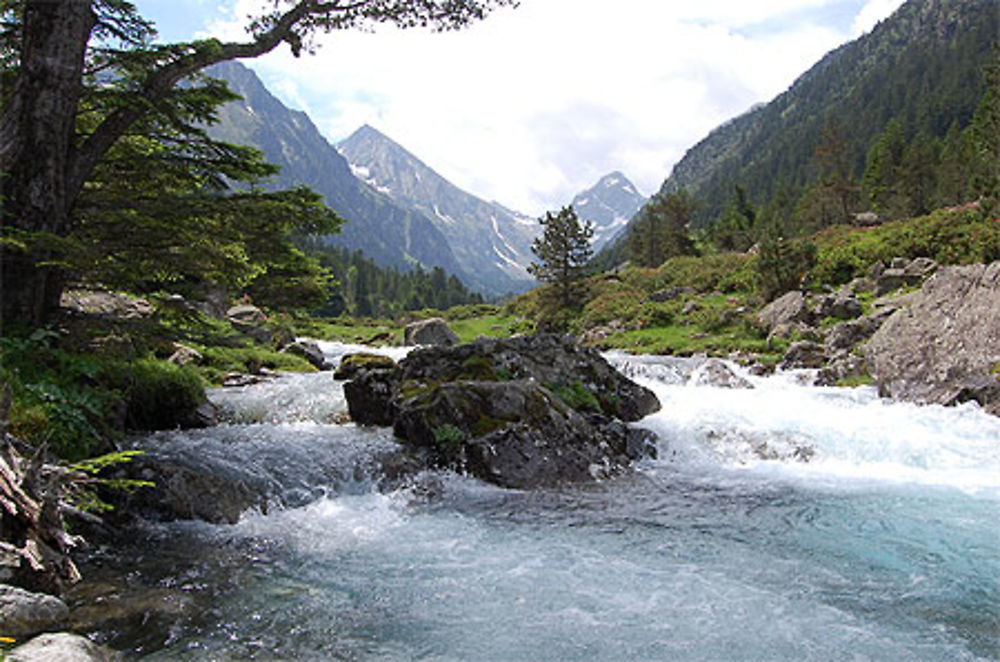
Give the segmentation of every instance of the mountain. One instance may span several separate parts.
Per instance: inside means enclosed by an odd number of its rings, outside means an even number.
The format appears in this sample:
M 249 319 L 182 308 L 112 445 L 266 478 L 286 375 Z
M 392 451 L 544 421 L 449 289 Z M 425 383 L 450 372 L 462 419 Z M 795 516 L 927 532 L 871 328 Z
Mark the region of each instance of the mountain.
M 687 152 L 660 189 L 665 194 L 685 188 L 699 199 L 701 225 L 721 215 L 736 184 L 743 186 L 757 204 L 764 205 L 783 186 L 802 186 L 815 176 L 814 156 L 822 126 L 831 119 L 843 128 L 844 144 L 856 175 L 860 176 L 868 149 L 893 117 L 903 120 L 908 139 L 919 132 L 942 137 L 954 121 L 963 126 L 969 122 L 984 92 L 983 68 L 996 58 L 992 51 L 1000 21 L 1000 4 L 994 0 L 910 0 L 869 33 L 830 52 L 774 100 L 724 124 Z
M 910 0 L 870 32 L 830 52 L 770 103 L 759 105 L 721 125 L 685 153 L 660 188 L 661 195 L 685 189 L 699 201 L 694 226 L 705 227 L 723 215 L 737 185 L 744 189 L 755 207 L 762 208 L 784 196 L 792 196 L 791 207 L 818 178 L 816 151 L 824 126 L 839 126 L 843 152 L 855 178 L 860 179 L 869 149 L 893 118 L 903 123 L 907 142 L 919 134 L 940 138 L 954 125 L 967 126 L 985 91 L 984 67 L 997 62 L 994 47 L 1000 22 L 1000 4 L 995 0 Z M 610 265 L 625 257 L 621 241 L 605 252 L 617 254 L 604 260 Z
M 347 160 L 355 175 L 405 208 L 413 209 L 429 218 L 445 238 L 472 287 L 485 293 L 496 295 L 523 291 L 535 286 L 535 280 L 525 270 L 532 260 L 531 243 L 541 228 L 536 220 L 509 210 L 494 202 L 487 202 L 456 187 L 400 145 L 367 124 L 336 146 Z
M 212 66 L 206 73 L 223 80 L 244 99 L 224 105 L 219 112 L 219 122 L 208 129 L 213 137 L 236 144 L 249 145 L 260 149 L 269 161 L 283 168 L 269 185 L 276 190 L 305 184 L 324 197 L 326 204 L 348 221 L 339 234 L 330 237 L 330 243 L 352 249 L 360 249 L 379 265 L 407 269 L 417 264 L 427 267 L 439 266 L 471 285 L 472 280 L 460 265 L 448 242 L 433 221 L 415 209 L 399 204 L 355 177 L 345 159 L 323 136 L 305 113 L 288 109 L 267 90 L 253 71 L 235 61 Z
M 592 241 L 592 245 L 595 252 L 599 251 L 617 236 L 644 204 L 648 201 L 623 174 L 617 171 L 604 176 L 593 186 L 575 196 L 571 204 L 581 221 L 589 220 L 594 223 L 595 229 Z

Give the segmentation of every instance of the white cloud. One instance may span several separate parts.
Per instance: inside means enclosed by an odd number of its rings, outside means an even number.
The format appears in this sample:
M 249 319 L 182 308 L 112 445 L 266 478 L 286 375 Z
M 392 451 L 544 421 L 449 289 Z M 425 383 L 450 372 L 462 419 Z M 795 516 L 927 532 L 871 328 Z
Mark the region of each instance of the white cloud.
M 852 30 L 853 36 L 859 36 L 869 31 L 877 25 L 877 23 L 886 18 L 903 4 L 905 0 L 869 0 L 859 12 L 856 17 L 852 26 Z
M 331 140 L 339 140 L 366 122 L 398 141 L 454 183 L 481 196 L 534 215 L 561 206 L 603 174 L 617 169 L 627 173 L 646 194 L 655 191 L 684 151 L 725 120 L 777 95 L 829 50 L 846 40 L 852 25 L 831 26 L 814 17 L 814 12 L 839 4 L 836 0 L 702 0 L 696 3 L 619 0 L 612 4 L 595 0 L 524 0 L 517 10 L 502 10 L 461 32 L 440 34 L 382 28 L 374 33 L 346 32 L 321 37 L 318 55 L 293 59 L 284 48 L 252 63 L 282 100 L 308 110 L 316 123 Z M 244 37 L 238 19 L 214 25 L 213 32 L 232 38 Z M 237 0 L 229 16 L 242 18 L 260 7 L 262 0 Z M 887 15 L 886 0 L 871 0 L 856 20 Z

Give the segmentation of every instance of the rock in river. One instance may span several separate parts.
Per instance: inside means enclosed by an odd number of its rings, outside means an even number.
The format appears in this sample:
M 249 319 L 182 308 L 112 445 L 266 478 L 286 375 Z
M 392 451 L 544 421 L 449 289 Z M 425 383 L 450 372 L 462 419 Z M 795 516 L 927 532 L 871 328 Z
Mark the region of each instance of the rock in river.
M 425 454 L 433 464 L 459 467 L 484 480 L 507 487 L 528 488 L 591 480 L 614 474 L 640 456 L 652 453 L 651 433 L 626 426 L 661 408 L 654 394 L 621 375 L 594 350 L 577 345 L 572 337 L 553 335 L 500 339 L 483 339 L 455 347 L 432 347 L 414 351 L 394 368 L 375 368 L 362 372 L 344 387 L 352 417 L 360 424 L 392 425 L 396 435 L 406 444 Z

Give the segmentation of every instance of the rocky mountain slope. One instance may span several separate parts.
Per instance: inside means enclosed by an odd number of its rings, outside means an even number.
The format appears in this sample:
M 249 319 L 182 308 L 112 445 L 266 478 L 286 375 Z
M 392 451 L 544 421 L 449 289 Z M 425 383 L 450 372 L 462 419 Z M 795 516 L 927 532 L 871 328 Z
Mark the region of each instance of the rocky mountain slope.
M 471 287 L 485 293 L 494 295 L 525 291 L 536 284 L 526 269 L 534 257 L 530 245 L 541 228 L 536 220 L 505 208 L 494 202 L 487 202 L 456 187 L 400 145 L 367 124 L 336 146 L 348 161 L 355 175 L 402 207 L 413 210 L 430 219 L 448 243 Z
M 703 223 L 722 213 L 736 183 L 744 187 L 758 204 L 764 204 L 783 184 L 800 185 L 814 177 L 814 156 L 822 125 L 831 119 L 844 128 L 845 147 L 857 174 L 863 169 L 867 150 L 892 117 L 904 119 L 909 136 L 921 132 L 942 136 L 953 122 L 968 123 L 984 91 L 982 68 L 995 58 L 992 50 L 1000 20 L 1000 5 L 994 0 L 911 0 L 865 35 L 830 52 L 782 94 L 719 127 L 685 154 L 661 188 L 666 193 L 687 188 L 702 204 L 698 219 Z
M 470 284 L 469 275 L 461 266 L 448 241 L 432 220 L 412 207 L 401 205 L 355 177 L 347 162 L 323 136 L 305 113 L 288 109 L 267 90 L 253 71 L 234 61 L 211 67 L 208 74 L 225 80 L 244 99 L 226 105 L 219 111 L 220 121 L 209 130 L 214 137 L 234 143 L 254 146 L 263 151 L 267 159 L 283 169 L 270 185 L 276 189 L 305 184 L 323 195 L 327 204 L 348 221 L 339 234 L 330 238 L 331 243 L 363 251 L 379 265 L 407 269 L 417 264 L 427 267 L 439 266 Z
M 595 252 L 599 251 L 616 237 L 648 199 L 641 195 L 625 175 L 617 171 L 604 176 L 593 186 L 575 196 L 571 204 L 580 219 L 593 221 L 595 228 L 592 244 Z
M 964 127 L 970 120 L 985 90 L 984 67 L 996 62 L 994 47 L 1000 22 L 1000 4 L 993 0 L 910 0 L 870 32 L 828 53 L 778 97 L 724 123 L 687 151 L 660 188 L 664 194 L 685 189 L 699 201 L 694 225 L 704 227 L 721 217 L 737 185 L 745 189 L 753 206 L 764 207 L 787 191 L 801 191 L 817 179 L 816 151 L 823 128 L 828 122 L 840 128 L 843 149 L 855 177 L 861 178 L 869 148 L 894 117 L 904 124 L 907 140 L 919 133 L 942 137 L 953 123 Z M 620 242 L 615 242 L 616 260 L 625 257 Z

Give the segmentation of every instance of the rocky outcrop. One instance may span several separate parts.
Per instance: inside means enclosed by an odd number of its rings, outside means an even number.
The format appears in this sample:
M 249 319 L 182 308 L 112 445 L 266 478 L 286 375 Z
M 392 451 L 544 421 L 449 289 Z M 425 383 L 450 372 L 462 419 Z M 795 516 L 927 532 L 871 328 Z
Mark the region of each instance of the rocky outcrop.
M 810 314 L 805 296 L 801 291 L 794 290 L 788 292 L 766 305 L 757 315 L 758 322 L 769 335 L 780 326 L 806 322 Z
M 404 333 L 404 345 L 441 345 L 450 346 L 458 343 L 460 339 L 442 318 L 431 318 L 426 320 L 417 321 L 406 326 Z
M 414 351 L 393 368 L 380 367 L 364 370 L 344 386 L 351 415 L 360 424 L 393 425 L 394 433 L 407 445 L 422 452 L 432 464 L 459 467 L 484 480 L 507 487 L 529 488 L 596 479 L 620 471 L 635 459 L 653 450 L 648 433 L 625 426 L 659 409 L 655 395 L 621 375 L 594 350 L 577 345 L 570 336 L 544 335 L 503 340 L 485 339 L 451 348 L 431 347 Z
M 912 260 L 907 260 L 903 258 L 894 258 L 888 268 L 881 268 L 880 264 L 873 267 L 873 275 L 875 275 L 875 292 L 878 297 L 903 287 L 911 287 L 919 285 L 938 269 L 937 263 L 929 258 L 919 257 Z
M 872 369 L 881 395 L 923 403 L 949 404 L 975 398 L 989 411 L 1000 415 L 1000 398 L 996 387 L 1000 362 L 1000 261 L 991 264 L 943 268 L 927 281 L 908 306 L 893 313 L 864 347 L 865 356 Z
M 61 599 L 47 594 L 35 593 L 0 583 L 0 628 L 5 636 L 19 638 L 57 629 L 65 625 L 69 615 L 69 609 Z
M 65 632 L 40 635 L 10 651 L 7 658 L 11 662 L 116 662 L 123 659 L 120 654 L 107 648 L 94 643 L 82 636 Z

